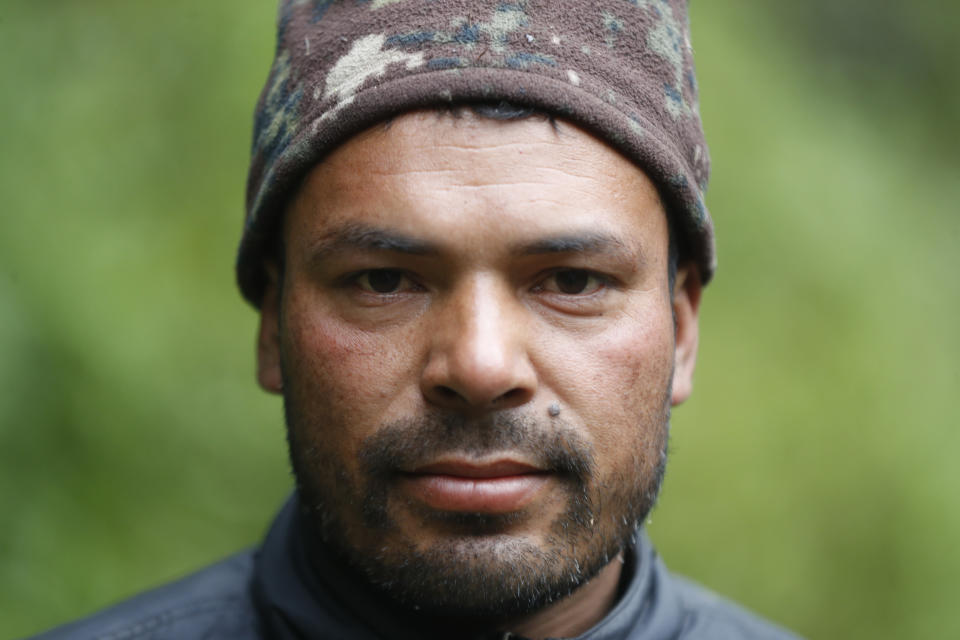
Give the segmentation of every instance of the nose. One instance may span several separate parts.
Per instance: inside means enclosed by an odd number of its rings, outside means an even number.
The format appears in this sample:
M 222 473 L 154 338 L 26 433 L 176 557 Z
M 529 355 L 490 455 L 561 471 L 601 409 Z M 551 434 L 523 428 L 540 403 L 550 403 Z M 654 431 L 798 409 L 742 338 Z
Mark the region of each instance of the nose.
M 431 326 L 430 349 L 421 377 L 421 390 L 427 401 L 436 406 L 457 411 L 478 412 L 517 407 L 530 401 L 535 394 L 537 382 L 535 371 L 528 354 L 527 327 L 524 321 L 524 305 L 504 286 L 491 279 L 478 276 L 456 289 L 439 306 Z

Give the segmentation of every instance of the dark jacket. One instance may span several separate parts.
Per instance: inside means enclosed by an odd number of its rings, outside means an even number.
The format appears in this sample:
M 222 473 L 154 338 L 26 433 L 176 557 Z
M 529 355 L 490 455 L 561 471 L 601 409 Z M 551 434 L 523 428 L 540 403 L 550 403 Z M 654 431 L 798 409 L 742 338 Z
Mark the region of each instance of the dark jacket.
M 331 558 L 306 557 L 295 500 L 291 499 L 279 514 L 259 550 L 239 553 L 184 579 L 140 595 L 97 614 L 38 636 L 41 640 L 304 640 L 308 639 L 415 640 L 437 637 L 422 620 L 385 602 Z M 788 639 L 795 637 L 687 580 L 669 573 L 645 536 L 641 535 L 625 568 L 631 575 L 619 603 L 600 623 L 578 638 L 585 640 L 677 640 Z M 477 639 L 516 637 L 508 633 L 476 634 L 465 633 L 460 637 Z

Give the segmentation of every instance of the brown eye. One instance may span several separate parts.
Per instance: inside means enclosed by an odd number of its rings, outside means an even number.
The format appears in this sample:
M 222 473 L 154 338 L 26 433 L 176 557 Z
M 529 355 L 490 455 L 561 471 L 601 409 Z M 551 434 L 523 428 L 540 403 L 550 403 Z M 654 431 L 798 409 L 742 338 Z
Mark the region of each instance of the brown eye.
M 377 269 L 363 273 L 358 279 L 358 285 L 365 290 L 381 294 L 396 293 L 404 279 L 403 271 L 391 269 Z
M 564 270 L 556 273 L 554 277 L 558 291 L 565 294 L 579 294 L 584 292 L 590 283 L 591 276 L 586 270 Z
M 539 291 L 570 296 L 580 296 L 592 294 L 604 288 L 610 281 L 603 276 L 592 271 L 584 269 L 558 269 L 547 276 L 537 287 Z

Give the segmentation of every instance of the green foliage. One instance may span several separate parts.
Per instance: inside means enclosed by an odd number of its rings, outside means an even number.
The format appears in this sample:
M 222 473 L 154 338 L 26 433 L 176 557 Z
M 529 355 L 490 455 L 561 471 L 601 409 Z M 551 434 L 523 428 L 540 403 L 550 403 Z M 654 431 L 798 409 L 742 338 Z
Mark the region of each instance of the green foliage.
M 651 532 L 670 566 L 809 636 L 856 638 L 957 637 L 954 578 L 960 574 L 958 483 L 952 459 L 959 451 L 955 395 L 960 385 L 957 268 L 959 164 L 955 150 L 957 97 L 957 38 L 939 36 L 960 17 L 960 9 L 853 2 L 769 3 L 740 0 L 694 3 L 692 16 L 705 122 L 715 166 L 708 201 L 719 231 L 720 271 L 704 298 L 700 360 L 695 398 L 675 412 L 672 463 Z M 252 108 L 272 55 L 274 6 L 258 0 L 227 3 L 18 0 L 0 11 L 0 73 L 6 87 L 0 109 L 0 450 L 0 636 L 17 637 L 75 617 L 257 541 L 289 486 L 279 402 L 258 391 L 253 380 L 254 313 L 239 300 L 230 272 L 240 227 Z

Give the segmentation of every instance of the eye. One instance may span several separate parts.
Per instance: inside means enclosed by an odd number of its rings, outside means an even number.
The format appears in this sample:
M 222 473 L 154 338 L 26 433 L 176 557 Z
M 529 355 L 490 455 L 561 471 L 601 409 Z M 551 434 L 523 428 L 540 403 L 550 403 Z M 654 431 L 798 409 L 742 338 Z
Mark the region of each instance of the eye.
M 539 284 L 537 290 L 568 295 L 587 295 L 602 289 L 607 283 L 603 277 L 590 271 L 582 269 L 560 269 L 552 273 Z
M 373 269 L 358 274 L 355 278 L 356 285 L 363 291 L 380 294 L 391 294 L 417 287 L 402 271 L 397 269 Z

